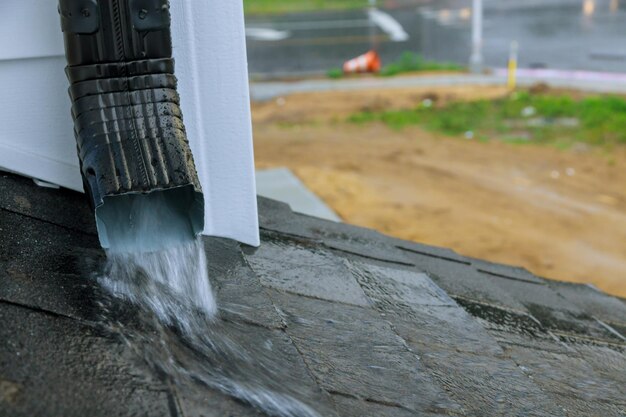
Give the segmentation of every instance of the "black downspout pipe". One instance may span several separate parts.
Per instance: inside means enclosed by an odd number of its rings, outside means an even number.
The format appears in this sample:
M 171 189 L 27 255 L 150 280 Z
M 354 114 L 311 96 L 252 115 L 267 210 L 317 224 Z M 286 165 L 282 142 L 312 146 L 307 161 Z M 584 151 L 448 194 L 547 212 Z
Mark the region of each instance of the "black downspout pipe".
M 67 62 L 66 73 L 70 83 L 69 91 L 83 182 L 95 213 L 100 241 L 103 247 L 124 250 L 157 250 L 166 241 L 163 237 L 167 234 L 177 240 L 192 238 L 204 229 L 204 200 L 182 117 L 172 54 L 169 5 L 167 0 L 59 0 L 59 10 L 64 37 Z

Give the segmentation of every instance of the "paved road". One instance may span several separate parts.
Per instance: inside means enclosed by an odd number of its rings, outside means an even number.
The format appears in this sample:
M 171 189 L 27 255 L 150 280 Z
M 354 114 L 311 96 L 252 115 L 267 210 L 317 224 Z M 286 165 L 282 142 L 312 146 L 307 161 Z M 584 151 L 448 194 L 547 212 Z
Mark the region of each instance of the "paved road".
M 283 81 L 255 82 L 251 83 L 251 96 L 253 101 L 265 101 L 297 93 L 332 91 L 344 91 L 374 89 L 402 89 L 418 87 L 450 86 L 465 85 L 482 85 L 489 86 L 506 84 L 507 76 L 505 69 L 496 69 L 492 75 L 475 75 L 471 74 L 449 75 L 415 76 L 342 79 L 341 80 L 318 79 L 295 81 Z M 587 72 L 578 72 L 541 69 L 537 70 L 519 70 L 518 86 L 531 86 L 540 82 L 555 88 L 571 88 L 589 92 L 626 94 L 626 74 Z
M 466 63 L 470 51 L 471 12 L 468 0 L 450 0 L 446 1 L 426 1 L 408 6 L 389 7 L 389 2 L 377 12 L 373 30 L 370 13 L 366 8 L 358 11 L 294 14 L 275 17 L 247 17 L 249 62 L 251 73 L 279 75 L 300 73 L 323 72 L 330 68 L 340 67 L 345 60 L 369 49 L 372 37 L 377 42 L 384 60 L 388 62 L 407 50 L 418 52 L 431 59 Z M 516 40 L 520 45 L 520 66 L 626 72 L 626 0 L 526 0 L 522 2 L 511 0 L 485 0 L 485 35 L 484 52 L 487 65 L 497 67 L 505 66 L 511 41 Z

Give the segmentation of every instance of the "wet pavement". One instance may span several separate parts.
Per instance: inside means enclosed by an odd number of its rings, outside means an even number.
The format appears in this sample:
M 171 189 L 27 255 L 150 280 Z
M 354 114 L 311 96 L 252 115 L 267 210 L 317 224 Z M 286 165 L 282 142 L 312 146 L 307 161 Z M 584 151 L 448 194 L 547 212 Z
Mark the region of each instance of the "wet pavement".
M 460 256 L 453 251 L 390 238 L 377 232 L 294 213 L 286 204 L 259 198 L 262 246 L 257 249 L 219 238 L 205 238 L 211 281 L 221 310 L 217 321 L 196 321 L 205 330 L 190 338 L 174 326 L 164 326 L 135 305 L 107 296 L 96 280 L 104 260 L 85 198 L 74 192 L 38 188 L 29 180 L 5 173 L 0 176 L 0 375 L 0 416 L 188 416 L 412 416 L 596 416 L 624 416 L 626 412 L 626 302 L 587 286 L 545 280 L 521 269 Z
M 279 16 L 247 16 L 249 69 L 253 76 L 279 76 L 325 72 L 330 69 L 341 67 L 344 61 L 364 53 L 374 44 L 378 47 L 385 63 L 395 59 L 404 51 L 417 52 L 429 59 L 467 64 L 470 54 L 471 12 L 468 1 L 453 0 L 449 1 L 427 1 L 409 5 L 392 5 L 399 2 L 385 2 L 380 10 L 396 21 L 408 36 L 405 40 L 391 29 L 382 25 L 371 25 L 367 9 L 357 11 L 304 13 Z M 596 71 L 626 72 L 626 0 L 549 0 L 537 1 L 485 0 L 484 31 L 484 63 L 490 67 L 506 67 L 512 40 L 519 42 L 519 62 L 522 67 L 569 69 Z

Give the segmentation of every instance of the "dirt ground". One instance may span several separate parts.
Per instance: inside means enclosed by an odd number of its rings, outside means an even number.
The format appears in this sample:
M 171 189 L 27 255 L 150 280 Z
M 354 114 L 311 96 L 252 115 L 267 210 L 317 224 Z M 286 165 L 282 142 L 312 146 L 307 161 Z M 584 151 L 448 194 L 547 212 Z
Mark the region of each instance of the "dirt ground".
M 258 168 L 285 166 L 291 169 L 348 223 L 369 227 L 400 238 L 451 248 L 465 255 L 525 267 L 540 276 L 574 282 L 592 283 L 607 292 L 626 297 L 626 149 L 596 149 L 581 145 L 565 151 L 544 146 L 503 144 L 445 137 L 417 128 L 393 131 L 381 124 L 355 125 L 344 121 L 347 116 L 357 111 L 412 107 L 427 97 L 438 103 L 481 97 L 494 98 L 506 94 L 506 89 L 495 87 L 451 87 L 447 88 L 359 92 L 302 94 L 253 105 L 256 160 Z

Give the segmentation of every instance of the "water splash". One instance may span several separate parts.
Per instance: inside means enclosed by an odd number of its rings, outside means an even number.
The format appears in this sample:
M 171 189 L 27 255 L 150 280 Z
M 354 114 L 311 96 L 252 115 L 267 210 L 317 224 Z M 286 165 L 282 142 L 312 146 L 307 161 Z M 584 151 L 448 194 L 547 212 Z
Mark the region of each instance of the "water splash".
M 106 255 L 108 260 L 104 276 L 100 280 L 100 284 L 115 296 L 145 308 L 154 314 L 163 325 L 177 326 L 188 335 L 194 330 L 193 316 L 196 309 L 210 319 L 217 315 L 217 307 L 208 276 L 207 262 L 202 240 L 198 238 L 194 241 L 175 246 L 156 252 L 138 252 L 132 253 L 110 252 Z
M 311 398 L 311 392 L 302 392 L 301 381 L 284 367 L 284 358 L 265 343 L 250 342 L 250 326 L 221 319 L 209 280 L 206 257 L 203 242 L 200 238 L 186 243 L 171 245 L 157 252 L 108 250 L 105 271 L 97 280 L 111 297 L 102 302 L 103 321 L 125 338 L 128 345 L 152 367 L 165 375 L 182 389 L 186 387 L 216 390 L 245 402 L 270 416 L 285 417 L 319 417 L 318 413 L 303 401 Z M 261 336 L 274 333 L 259 330 Z M 145 217 L 155 212 L 144 212 Z

